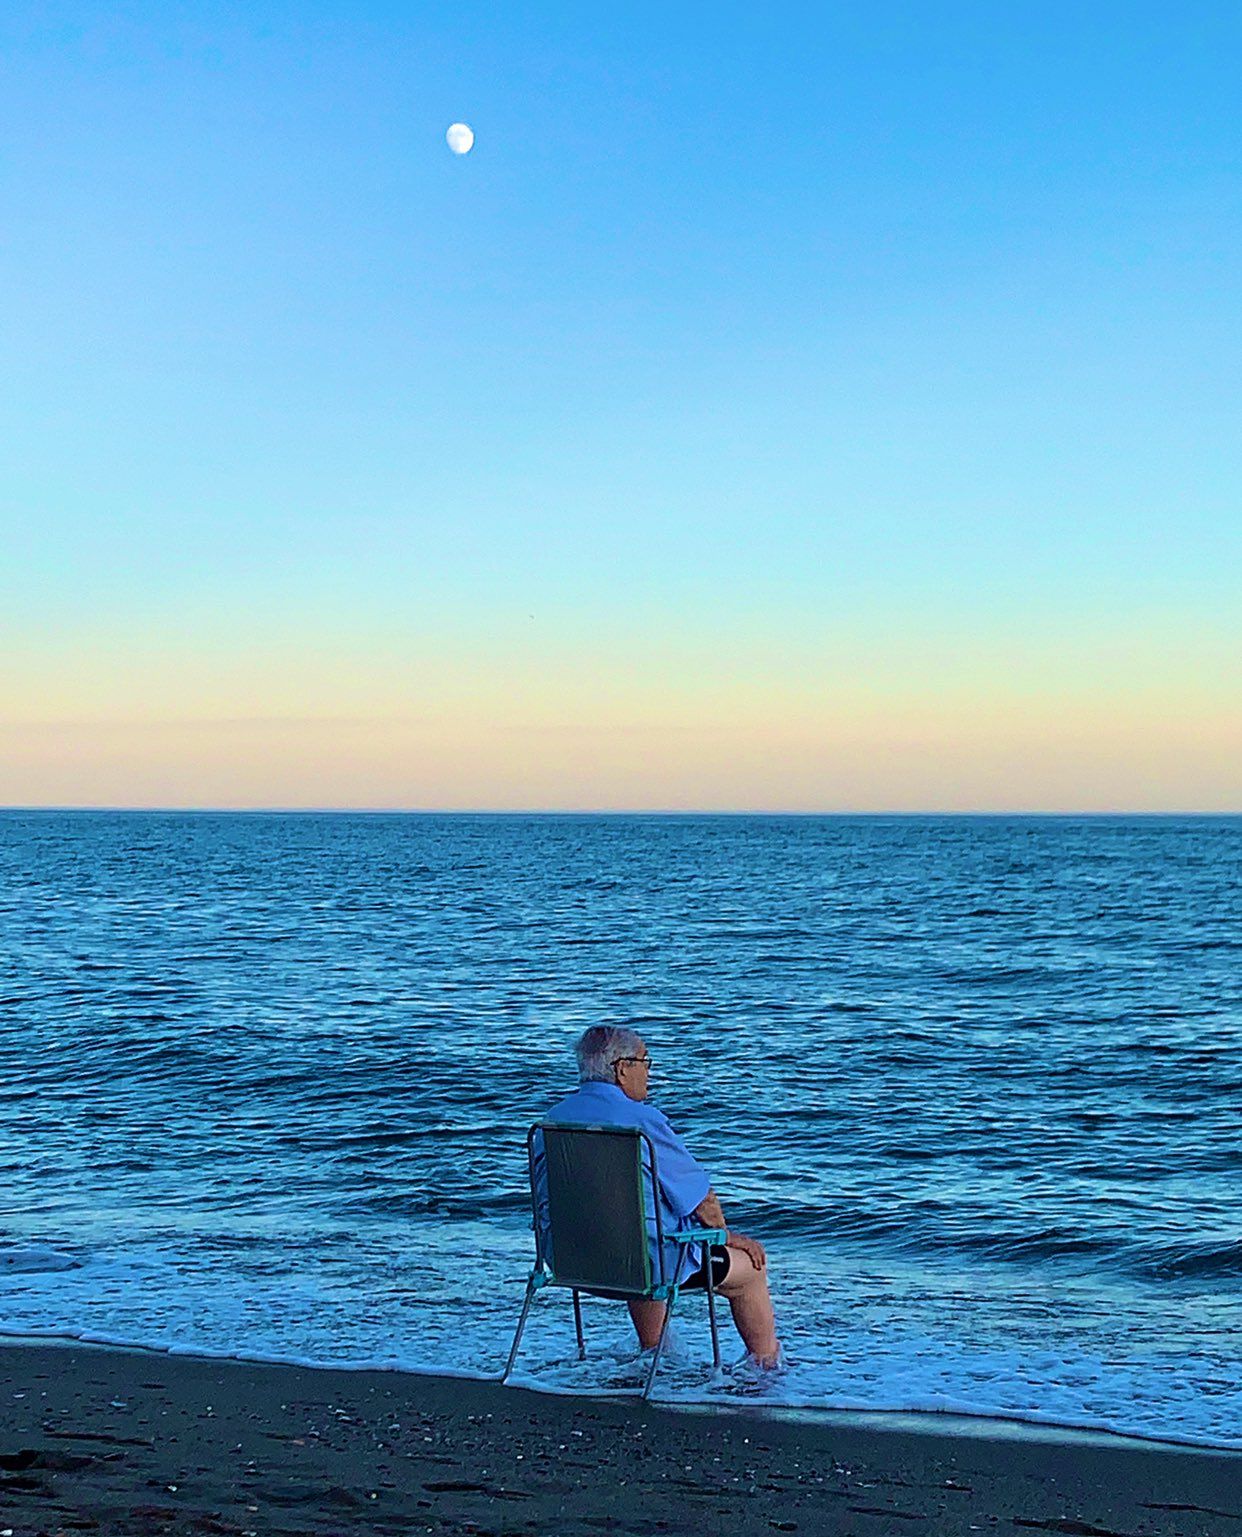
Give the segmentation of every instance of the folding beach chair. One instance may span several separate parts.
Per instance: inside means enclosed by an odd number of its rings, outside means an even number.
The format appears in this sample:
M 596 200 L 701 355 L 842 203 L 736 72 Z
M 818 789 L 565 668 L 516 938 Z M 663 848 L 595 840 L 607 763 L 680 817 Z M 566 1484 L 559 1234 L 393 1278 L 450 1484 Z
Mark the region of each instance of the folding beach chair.
M 572 1291 L 579 1360 L 586 1355 L 580 1293 L 620 1299 L 662 1300 L 666 1304 L 665 1320 L 649 1368 L 642 1396 L 645 1400 L 651 1391 L 681 1285 L 667 1273 L 680 1265 L 666 1265 L 666 1248 L 680 1260 L 682 1248 L 691 1243 L 723 1248 L 728 1234 L 721 1230 L 702 1228 L 664 1232 L 660 1211 L 656 1154 L 650 1138 L 638 1128 L 538 1123 L 528 1131 L 527 1146 L 537 1252 L 502 1382 L 512 1373 L 534 1294 L 546 1286 L 561 1286 Z M 715 1295 L 709 1268 L 706 1289 L 715 1368 L 721 1366 Z M 543 1234 L 539 1208 L 539 1174 L 544 1178 L 549 1232 Z

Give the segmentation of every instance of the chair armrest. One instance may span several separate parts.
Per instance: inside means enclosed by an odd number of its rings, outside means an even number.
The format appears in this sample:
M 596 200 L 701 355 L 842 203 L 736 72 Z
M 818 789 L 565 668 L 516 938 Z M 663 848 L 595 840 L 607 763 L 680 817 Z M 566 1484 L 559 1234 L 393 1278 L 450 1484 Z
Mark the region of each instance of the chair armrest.
M 697 1243 L 706 1244 L 710 1247 L 722 1247 L 726 1245 L 728 1235 L 726 1230 L 707 1228 L 696 1228 L 694 1229 L 671 1232 L 665 1235 L 671 1241 L 684 1244 Z

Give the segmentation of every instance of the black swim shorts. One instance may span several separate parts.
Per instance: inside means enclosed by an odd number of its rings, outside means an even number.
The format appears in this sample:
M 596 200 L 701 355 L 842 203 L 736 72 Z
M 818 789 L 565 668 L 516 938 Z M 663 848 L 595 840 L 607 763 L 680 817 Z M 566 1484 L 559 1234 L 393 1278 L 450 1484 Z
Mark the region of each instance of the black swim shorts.
M 707 1270 L 710 1263 L 713 1289 L 718 1288 L 727 1277 L 730 1269 L 730 1256 L 727 1248 L 714 1247 L 706 1251 L 703 1265 L 681 1284 L 681 1290 L 707 1289 Z

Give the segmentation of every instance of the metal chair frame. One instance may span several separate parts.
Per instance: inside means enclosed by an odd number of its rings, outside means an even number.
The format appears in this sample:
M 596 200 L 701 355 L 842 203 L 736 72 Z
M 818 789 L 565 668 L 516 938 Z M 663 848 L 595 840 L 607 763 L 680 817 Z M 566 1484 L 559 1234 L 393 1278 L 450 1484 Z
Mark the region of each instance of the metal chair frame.
M 526 1136 L 536 1256 L 527 1284 L 522 1309 L 501 1383 L 507 1382 L 517 1359 L 522 1336 L 536 1292 L 552 1285 L 571 1289 L 579 1360 L 585 1359 L 586 1351 L 580 1298 L 582 1293 L 665 1302 L 666 1309 L 660 1335 L 651 1360 L 641 1397 L 645 1400 L 650 1396 L 682 1283 L 667 1278 L 664 1251 L 666 1241 L 686 1246 L 696 1242 L 712 1249 L 726 1246 L 727 1234 L 723 1229 L 696 1228 L 665 1233 L 660 1212 L 656 1150 L 649 1136 L 639 1128 L 593 1124 L 541 1122 L 531 1126 Z M 535 1175 L 535 1137 L 545 1131 L 627 1135 L 634 1139 L 640 1174 L 642 1241 L 648 1256 L 646 1271 L 651 1272 L 647 1224 L 647 1185 L 651 1193 L 650 1212 L 654 1217 L 659 1279 L 645 1288 L 587 1288 L 556 1275 L 552 1253 L 548 1254 L 540 1227 Z M 716 1312 L 716 1296 L 710 1262 L 707 1266 L 706 1286 L 714 1368 L 719 1371 L 721 1358 Z M 650 1161 L 649 1172 L 642 1162 L 642 1143 L 645 1147 Z

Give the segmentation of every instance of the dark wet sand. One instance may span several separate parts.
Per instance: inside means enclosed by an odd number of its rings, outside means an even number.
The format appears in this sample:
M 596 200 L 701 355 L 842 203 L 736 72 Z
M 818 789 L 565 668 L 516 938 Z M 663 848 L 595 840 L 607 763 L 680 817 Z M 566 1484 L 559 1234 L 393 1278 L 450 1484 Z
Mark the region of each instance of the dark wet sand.
M 1166 1447 L 951 1434 L 880 1427 L 843 1418 L 795 1424 L 754 1413 L 688 1416 L 630 1402 L 557 1398 L 472 1382 L 385 1373 L 307 1370 L 55 1345 L 0 1346 L 0 1534 L 169 1534 L 315 1533 L 676 1534 L 710 1532 L 736 1537 L 777 1532 L 868 1534 L 1004 1532 L 1242 1535 L 1242 1455 L 1188 1452 Z

